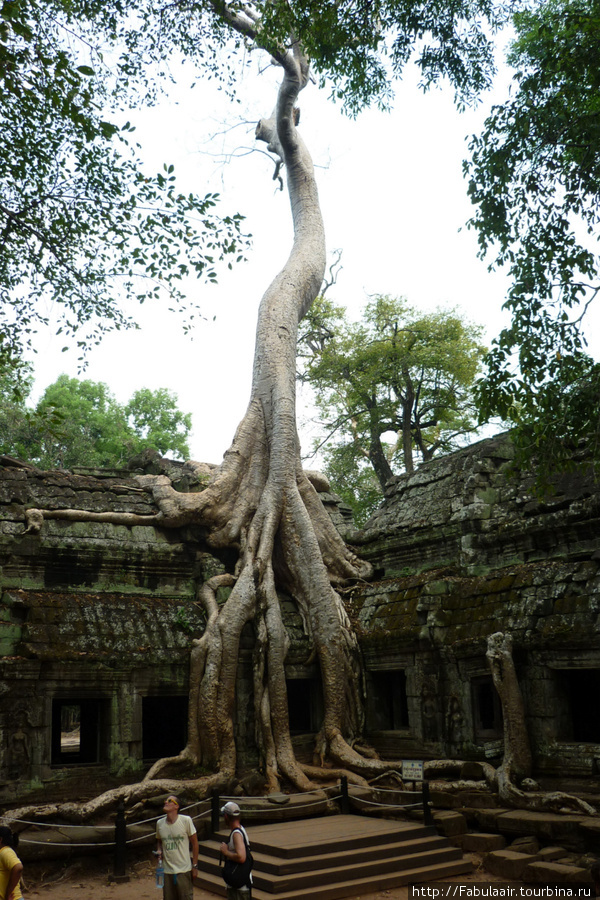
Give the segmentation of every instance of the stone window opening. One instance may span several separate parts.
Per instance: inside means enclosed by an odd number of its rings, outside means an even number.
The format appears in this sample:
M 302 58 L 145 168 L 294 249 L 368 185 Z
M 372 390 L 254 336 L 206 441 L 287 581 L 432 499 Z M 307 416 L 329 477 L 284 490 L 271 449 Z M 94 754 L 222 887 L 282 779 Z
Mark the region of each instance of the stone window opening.
M 286 682 L 290 735 L 314 734 L 318 732 L 322 723 L 322 705 L 320 687 L 318 680 L 313 678 L 288 678 Z
M 395 731 L 409 728 L 409 720 L 406 681 L 406 673 L 404 669 L 386 670 L 372 671 L 368 673 L 368 693 L 367 716 L 370 731 Z
M 471 680 L 471 689 L 473 716 L 474 736 L 476 741 L 496 740 L 503 736 L 503 720 L 500 700 L 491 676 L 476 677 Z
M 185 747 L 187 742 L 188 710 L 189 701 L 187 695 L 160 695 L 142 697 L 142 759 L 149 762 L 166 757 L 178 755 Z
M 101 761 L 105 715 L 105 701 L 97 698 L 63 698 L 52 700 L 52 742 L 51 764 L 59 766 L 97 763 Z
M 559 710 L 563 711 L 559 718 L 560 726 L 559 739 L 576 742 L 600 744 L 600 669 L 564 669 L 558 671 L 559 685 Z

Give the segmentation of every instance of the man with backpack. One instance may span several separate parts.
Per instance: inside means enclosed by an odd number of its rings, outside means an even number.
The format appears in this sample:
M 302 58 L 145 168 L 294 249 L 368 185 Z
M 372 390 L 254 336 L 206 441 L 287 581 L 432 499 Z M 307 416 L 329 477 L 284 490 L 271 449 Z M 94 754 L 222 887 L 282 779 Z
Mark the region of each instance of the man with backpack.
M 251 872 L 253 861 L 247 834 L 240 822 L 241 811 L 239 806 L 233 801 L 229 801 L 221 809 L 226 824 L 230 829 L 229 843 L 221 843 L 220 852 L 225 860 L 223 876 L 226 884 L 228 900 L 251 900 L 252 877 Z

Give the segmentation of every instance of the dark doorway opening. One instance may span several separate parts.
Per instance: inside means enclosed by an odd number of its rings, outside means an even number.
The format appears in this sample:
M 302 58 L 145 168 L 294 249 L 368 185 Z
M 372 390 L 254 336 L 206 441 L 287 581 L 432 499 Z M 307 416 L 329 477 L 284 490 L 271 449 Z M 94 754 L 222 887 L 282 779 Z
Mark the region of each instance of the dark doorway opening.
M 503 720 L 500 700 L 491 676 L 482 676 L 471 680 L 471 687 L 473 710 L 474 736 L 476 740 L 495 740 L 503 735 Z
M 69 699 L 54 699 L 52 705 L 52 755 L 51 760 L 53 765 L 86 764 L 100 762 L 100 754 L 103 720 L 104 701 L 97 699 L 67 698 Z
M 153 760 L 168 756 L 178 755 L 184 748 L 187 742 L 188 700 L 187 696 L 155 696 L 142 698 L 142 755 L 144 760 Z
M 309 734 L 317 732 L 321 725 L 322 717 L 319 684 L 317 680 L 305 678 L 286 679 L 286 684 L 288 703 L 288 711 L 290 731 L 291 735 Z
M 600 669 L 579 669 L 577 670 L 562 670 L 561 675 L 565 689 L 569 714 L 566 718 L 571 724 L 570 734 L 562 736 L 574 741 L 600 744 Z
M 400 730 L 409 726 L 408 708 L 405 670 L 400 670 L 373 671 L 369 673 L 368 698 L 368 714 L 369 730 L 373 731 L 390 730 Z

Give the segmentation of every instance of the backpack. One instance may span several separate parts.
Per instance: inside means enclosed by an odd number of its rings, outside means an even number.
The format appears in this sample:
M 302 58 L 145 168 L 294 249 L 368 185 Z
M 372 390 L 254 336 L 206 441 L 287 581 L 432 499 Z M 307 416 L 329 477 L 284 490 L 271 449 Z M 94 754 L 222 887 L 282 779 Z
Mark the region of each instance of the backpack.
M 250 886 L 250 874 L 253 867 L 253 859 L 248 842 L 241 828 L 235 828 L 231 834 L 238 830 L 242 835 L 246 849 L 246 860 L 242 864 L 229 859 L 225 860 L 223 872 L 223 877 L 226 885 L 234 889 L 238 889 L 244 886 Z

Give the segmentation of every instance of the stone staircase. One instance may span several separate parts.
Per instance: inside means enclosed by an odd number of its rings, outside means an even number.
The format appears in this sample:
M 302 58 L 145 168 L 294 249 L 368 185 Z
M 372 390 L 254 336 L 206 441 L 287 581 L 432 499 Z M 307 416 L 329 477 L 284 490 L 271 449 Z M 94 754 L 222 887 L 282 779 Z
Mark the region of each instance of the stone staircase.
M 407 884 L 414 884 L 467 873 L 471 870 L 471 862 L 463 858 L 461 850 L 451 846 L 446 838 L 438 835 L 434 829 L 417 823 L 378 819 L 354 815 L 337 815 L 247 828 L 254 861 L 252 899 L 257 900 L 304 900 L 308 892 L 315 900 L 333 900 Z M 194 884 L 208 891 L 224 896 L 225 888 L 219 864 L 219 844 L 229 836 L 224 829 L 214 839 L 200 843 L 199 875 Z

